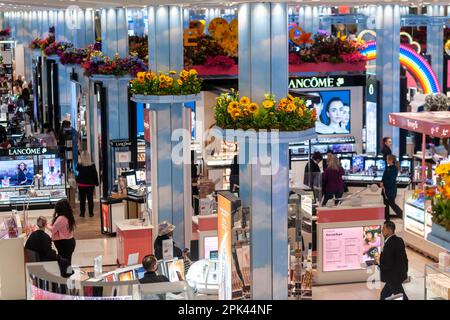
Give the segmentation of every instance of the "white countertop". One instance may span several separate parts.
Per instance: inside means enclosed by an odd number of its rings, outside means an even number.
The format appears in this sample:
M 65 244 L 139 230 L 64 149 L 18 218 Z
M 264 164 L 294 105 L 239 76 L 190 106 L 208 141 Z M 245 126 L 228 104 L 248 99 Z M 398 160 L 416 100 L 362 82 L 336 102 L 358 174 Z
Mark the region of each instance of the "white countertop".
M 347 205 L 343 206 L 321 207 L 317 207 L 317 210 L 323 211 L 327 211 L 346 210 L 354 210 L 358 209 L 375 208 L 385 208 L 384 204 L 380 203 L 382 204 L 367 204 L 359 206 L 351 206 Z
M 153 226 L 151 225 L 143 226 L 139 219 L 128 219 L 126 220 L 117 221 L 116 223 L 116 227 L 121 230 L 123 231 L 142 230 L 149 229 L 153 229 Z

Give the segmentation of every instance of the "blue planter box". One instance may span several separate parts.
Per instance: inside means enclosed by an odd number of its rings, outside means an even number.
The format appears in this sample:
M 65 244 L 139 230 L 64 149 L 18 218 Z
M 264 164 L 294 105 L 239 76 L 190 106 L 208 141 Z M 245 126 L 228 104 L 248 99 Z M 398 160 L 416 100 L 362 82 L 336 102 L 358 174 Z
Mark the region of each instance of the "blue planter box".
M 432 225 L 432 229 L 430 234 L 428 234 L 427 239 L 432 242 L 448 250 L 450 250 L 450 231 L 448 231 L 443 227 L 437 224 L 433 223 Z

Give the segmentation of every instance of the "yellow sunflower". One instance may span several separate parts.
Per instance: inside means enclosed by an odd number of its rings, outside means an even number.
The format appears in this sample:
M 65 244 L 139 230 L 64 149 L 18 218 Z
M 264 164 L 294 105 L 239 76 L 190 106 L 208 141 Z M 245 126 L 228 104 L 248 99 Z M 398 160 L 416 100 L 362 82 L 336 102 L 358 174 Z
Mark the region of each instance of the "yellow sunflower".
M 228 113 L 232 114 L 233 111 L 238 110 L 239 110 L 239 106 L 238 102 L 234 101 L 232 101 L 232 102 L 228 104 L 227 109 Z
M 281 105 L 285 105 L 283 106 L 287 105 L 290 101 L 286 98 L 282 98 L 284 99 L 281 99 L 279 103 Z
M 235 119 L 241 117 L 242 115 L 241 111 L 239 109 L 235 109 L 231 114 L 232 118 Z
M 239 102 L 242 106 L 246 106 L 250 104 L 250 102 L 251 102 L 249 98 L 245 96 L 243 96 L 240 100 Z
M 177 82 L 179 86 L 182 86 L 183 85 L 183 81 L 180 79 L 178 79 Z
M 160 74 L 159 77 L 159 81 L 160 83 L 164 83 L 166 79 L 166 76 L 162 74 Z
M 189 72 L 189 75 L 193 76 L 191 75 L 197 75 L 198 74 L 197 70 L 193 69 L 192 68 Z
M 296 107 L 294 103 L 289 103 L 286 107 L 286 112 L 290 113 L 295 111 Z
M 267 100 L 263 101 L 262 105 L 265 109 L 269 109 L 273 107 L 274 103 L 272 100 Z
M 137 78 L 138 82 L 142 82 L 140 83 L 144 82 L 145 78 L 145 72 L 138 72 L 137 74 Z
M 185 70 L 182 70 L 180 73 L 180 77 L 184 80 L 189 76 L 189 72 Z
M 248 107 L 248 111 L 252 114 L 254 114 L 258 112 L 259 108 L 258 104 L 256 103 L 250 103 L 250 105 Z
M 297 111 L 299 116 L 302 117 L 303 117 L 304 113 L 303 109 L 302 108 L 298 108 L 298 110 Z
M 176 74 L 176 71 L 172 70 L 171 71 L 170 69 L 169 74 L 174 75 Z
M 290 94 L 288 94 L 288 99 L 292 101 L 294 100 L 294 97 Z

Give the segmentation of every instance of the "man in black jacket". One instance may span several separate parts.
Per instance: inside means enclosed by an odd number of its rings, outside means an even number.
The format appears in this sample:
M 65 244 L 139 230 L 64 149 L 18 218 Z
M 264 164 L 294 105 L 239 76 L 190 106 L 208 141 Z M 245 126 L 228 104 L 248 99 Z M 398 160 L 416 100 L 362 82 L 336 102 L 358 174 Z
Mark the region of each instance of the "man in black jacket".
M 403 293 L 403 300 L 409 300 L 401 284 L 407 279 L 408 267 L 408 260 L 403 240 L 395 235 L 395 224 L 391 221 L 385 221 L 382 231 L 385 241 L 384 247 L 381 255 L 376 255 L 375 260 L 380 270 L 380 274 L 381 282 L 385 282 L 385 285 L 381 292 L 380 299 L 384 300 L 392 295 Z
M 58 256 L 52 248 L 52 241 L 49 235 L 45 232 L 45 228 L 47 224 L 47 218 L 40 216 L 37 220 L 37 225 L 39 229 L 33 232 L 29 237 L 25 245 L 26 249 L 36 252 L 39 256 L 39 261 L 58 261 Z
M 317 150 L 312 156 L 309 162 L 306 164 L 304 174 L 304 181 L 303 183 L 311 188 L 312 188 L 319 185 L 320 177 L 320 173 L 321 171 L 319 165 L 323 158 L 321 153 Z
M 150 283 L 169 282 L 169 279 L 165 276 L 156 274 L 157 268 L 157 262 L 158 262 L 157 258 L 153 255 L 148 255 L 143 258 L 142 263 L 143 267 L 146 271 L 143 278 L 142 277 L 139 281 L 141 284 Z

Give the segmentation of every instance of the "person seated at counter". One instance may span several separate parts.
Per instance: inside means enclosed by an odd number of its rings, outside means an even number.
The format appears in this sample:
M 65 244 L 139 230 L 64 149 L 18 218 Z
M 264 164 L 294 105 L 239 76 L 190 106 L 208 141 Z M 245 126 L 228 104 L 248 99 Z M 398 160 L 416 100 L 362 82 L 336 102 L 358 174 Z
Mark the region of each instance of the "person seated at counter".
M 171 240 L 173 236 L 173 232 L 175 228 L 175 226 L 167 221 L 164 221 L 159 224 L 158 229 L 158 236 L 155 241 L 154 244 L 154 249 L 155 255 L 157 259 L 162 260 L 163 258 L 163 241 L 166 240 Z M 182 250 L 178 247 L 176 245 L 174 241 L 172 239 L 173 243 L 173 257 L 182 258 L 183 256 Z
M 156 272 L 158 267 L 157 262 L 158 264 L 158 261 L 154 254 L 153 256 L 152 254 L 144 257 L 142 261 L 142 265 L 146 272 L 145 273 L 143 278 L 139 279 L 139 283 L 143 284 L 148 283 L 150 283 L 169 282 L 169 280 L 166 276 L 162 275 L 158 275 Z
M 52 249 L 52 241 L 49 235 L 45 231 L 47 224 L 47 220 L 45 217 L 39 216 L 36 223 L 39 230 L 34 231 L 29 237 L 25 245 L 25 249 L 31 250 L 38 254 L 38 260 L 43 262 L 48 261 L 58 261 L 58 256 L 55 250 Z

